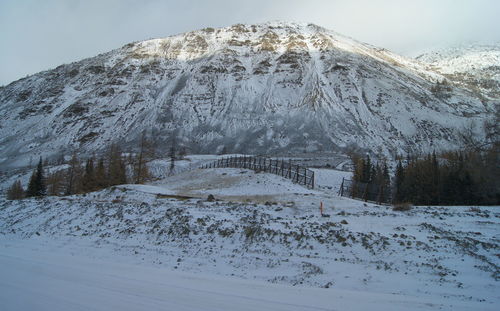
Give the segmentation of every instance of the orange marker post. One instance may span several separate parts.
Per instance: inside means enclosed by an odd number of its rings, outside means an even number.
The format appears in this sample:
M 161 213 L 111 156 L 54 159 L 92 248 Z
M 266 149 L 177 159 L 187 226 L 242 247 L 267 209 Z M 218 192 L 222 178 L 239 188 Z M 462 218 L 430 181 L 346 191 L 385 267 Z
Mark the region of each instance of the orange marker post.
M 320 201 L 320 213 L 322 217 L 323 215 L 323 203 L 324 202 Z

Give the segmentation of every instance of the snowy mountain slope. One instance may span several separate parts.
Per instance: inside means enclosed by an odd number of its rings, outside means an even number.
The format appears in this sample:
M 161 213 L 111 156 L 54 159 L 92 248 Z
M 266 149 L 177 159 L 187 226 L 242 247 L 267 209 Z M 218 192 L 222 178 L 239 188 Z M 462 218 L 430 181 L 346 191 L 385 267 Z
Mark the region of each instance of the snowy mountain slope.
M 53 249 L 56 254 L 74 254 L 76 262 L 83 261 L 81 268 L 93 271 L 83 260 L 89 257 L 100 258 L 109 263 L 141 266 L 140 273 L 128 272 L 120 277 L 100 266 L 102 277 L 86 277 L 64 265 L 58 274 L 34 272 L 35 280 L 69 280 L 68 285 L 85 290 L 85 286 L 70 281 L 74 278 L 88 284 L 94 280 L 104 287 L 106 295 L 111 295 L 108 276 L 129 288 L 136 288 L 135 278 L 140 274 L 151 277 L 146 268 L 202 274 L 219 286 L 227 283 L 218 283 L 219 276 L 260 281 L 302 287 L 321 287 L 333 297 L 344 296 L 345 309 L 366 309 L 366 304 L 374 299 L 382 304 L 380 309 L 385 310 L 387 294 L 396 303 L 388 309 L 467 310 L 494 310 L 500 299 L 498 292 L 499 284 L 498 229 L 500 217 L 497 207 L 414 207 L 410 212 L 394 212 L 391 207 L 374 205 L 335 196 L 330 190 L 315 190 L 313 195 L 305 187 L 301 193 L 290 193 L 298 186 L 283 178 L 262 172 L 256 179 L 249 170 L 212 169 L 199 171 L 198 178 L 185 179 L 185 184 L 176 186 L 177 176 L 172 176 L 154 185 L 123 185 L 84 195 L 8 201 L 0 196 L 0 247 L 2 255 L 26 253 L 31 258 L 46 257 L 43 253 Z M 2 292 L 20 293 L 16 284 L 30 285 L 18 281 L 25 273 L 24 268 L 35 265 L 28 259 L 17 264 L 0 256 L 7 276 L 0 285 Z M 178 199 L 167 194 L 189 188 L 201 198 L 206 198 L 214 189 L 205 187 L 214 177 L 226 178 L 216 197 L 230 198 L 239 187 L 239 200 L 208 202 L 204 199 Z M 267 197 L 271 204 L 262 204 L 256 197 L 263 187 L 275 190 Z M 89 304 L 82 296 L 69 295 L 71 302 Z M 153 289 L 164 288 L 168 284 L 155 282 L 144 286 Z M 330 217 L 320 217 L 319 212 L 320 200 Z M 149 303 L 149 296 L 140 295 L 144 302 Z M 44 298 L 42 289 L 36 297 Z M 36 245 L 40 250 L 32 250 L 31 245 Z M 171 298 L 171 302 L 185 303 Z M 58 301 L 56 296 L 48 302 Z
M 495 99 L 497 104 L 499 104 L 500 98 L 500 44 L 494 45 L 468 45 L 439 50 L 432 52 L 420 55 L 416 59 L 429 65 L 429 68 L 435 70 L 449 78 L 450 81 L 457 83 L 469 88 L 478 90 L 480 94 L 491 99 Z
M 454 86 L 436 89 L 436 82 L 443 81 L 444 76 L 426 68 L 419 62 L 356 41 L 312 24 L 303 24 L 275 22 L 257 25 L 239 25 L 218 29 L 208 28 L 166 38 L 133 43 L 113 51 L 22 79 L 0 89 L 0 165 L 13 167 L 25 164 L 31 156 L 48 156 L 77 149 L 83 151 L 100 149 L 114 140 L 132 144 L 143 131 L 151 132 L 165 147 L 174 136 L 192 152 L 215 153 L 225 148 L 228 152 L 265 153 L 302 152 L 340 150 L 356 146 L 389 155 L 396 152 L 428 150 L 457 147 L 456 132 L 471 120 L 482 121 L 493 108 L 493 103 L 465 87 Z

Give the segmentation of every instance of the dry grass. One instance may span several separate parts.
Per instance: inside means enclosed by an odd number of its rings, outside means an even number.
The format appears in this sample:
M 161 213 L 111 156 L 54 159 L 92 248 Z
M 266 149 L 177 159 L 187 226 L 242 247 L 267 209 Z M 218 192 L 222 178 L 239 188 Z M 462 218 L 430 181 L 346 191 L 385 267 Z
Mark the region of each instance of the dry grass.
M 410 203 L 399 203 L 394 205 L 393 206 L 393 211 L 408 211 L 412 209 L 412 204 Z

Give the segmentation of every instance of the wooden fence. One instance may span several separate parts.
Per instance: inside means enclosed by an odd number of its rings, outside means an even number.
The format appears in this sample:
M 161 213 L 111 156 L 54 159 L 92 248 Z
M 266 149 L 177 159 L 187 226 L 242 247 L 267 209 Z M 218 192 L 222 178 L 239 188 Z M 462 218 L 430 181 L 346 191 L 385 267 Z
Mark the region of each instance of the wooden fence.
M 314 190 L 314 171 L 308 169 L 302 166 L 293 164 L 289 161 L 268 159 L 270 158 L 247 156 L 236 156 L 232 157 L 222 158 L 202 166 L 203 169 L 212 168 L 239 168 L 250 169 L 259 172 L 266 172 L 275 174 L 291 180 L 294 182 L 308 187 Z
M 343 178 L 338 194 L 339 196 L 348 197 L 355 199 L 359 199 L 367 202 L 371 202 L 379 204 L 386 204 L 391 203 L 392 199 L 390 189 L 385 189 L 382 187 L 375 187 L 371 184 L 357 182 Z

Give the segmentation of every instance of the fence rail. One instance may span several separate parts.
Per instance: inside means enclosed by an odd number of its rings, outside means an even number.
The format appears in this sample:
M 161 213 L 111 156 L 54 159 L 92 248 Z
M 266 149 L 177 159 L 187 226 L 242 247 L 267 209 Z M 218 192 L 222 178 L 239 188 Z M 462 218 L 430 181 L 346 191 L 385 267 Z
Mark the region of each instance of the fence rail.
M 314 189 L 315 184 L 314 179 L 314 171 L 302 166 L 293 164 L 289 161 L 268 159 L 270 158 L 247 156 L 236 156 L 232 157 L 222 158 L 199 167 L 203 169 L 212 168 L 239 168 L 250 169 L 259 172 L 266 172 L 275 174 L 291 180 L 295 183 L 303 185 L 312 189 Z
M 366 202 L 371 202 L 379 204 L 386 204 L 391 203 L 392 199 L 390 189 L 386 189 L 382 187 L 375 187 L 371 184 L 358 182 L 351 180 L 345 179 L 343 178 L 338 194 L 340 196 L 363 200 Z

